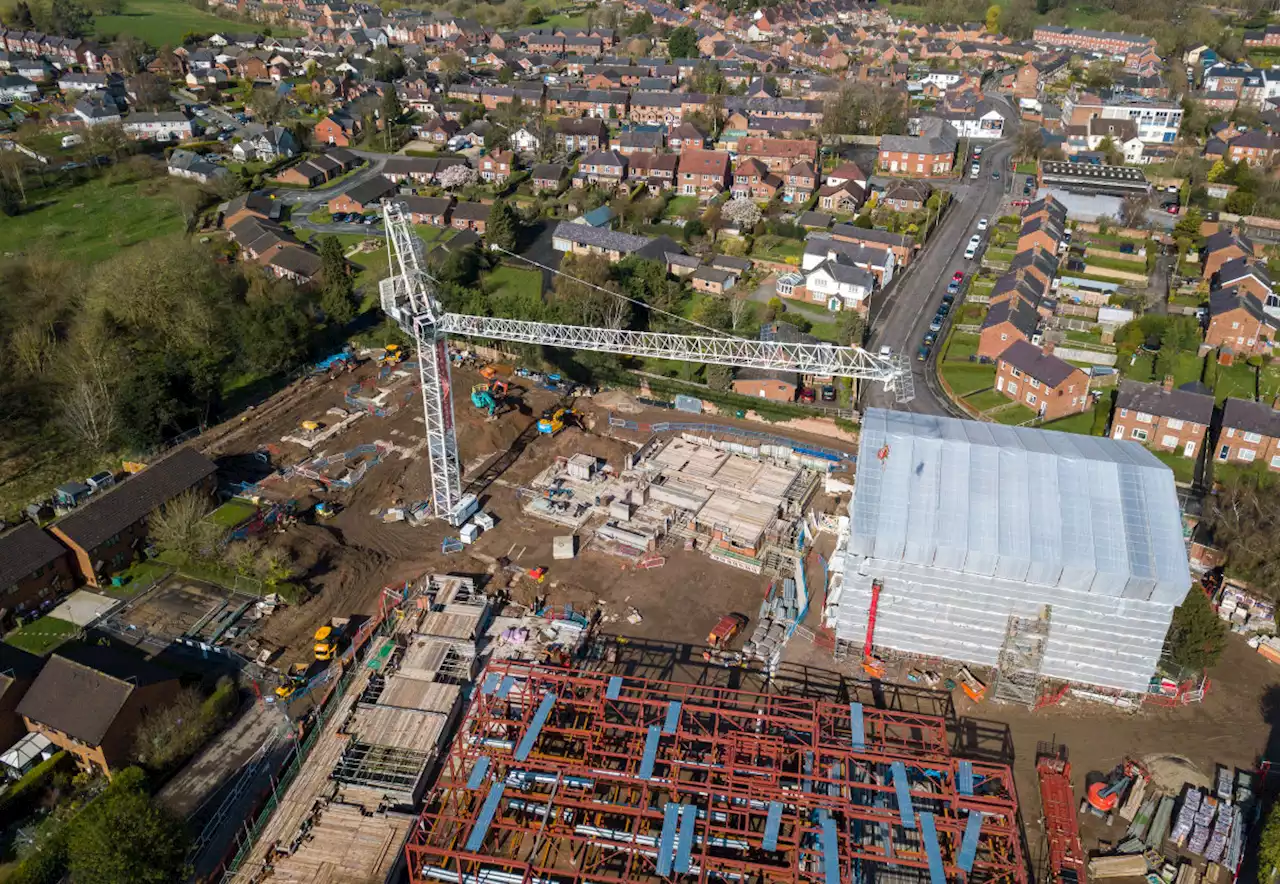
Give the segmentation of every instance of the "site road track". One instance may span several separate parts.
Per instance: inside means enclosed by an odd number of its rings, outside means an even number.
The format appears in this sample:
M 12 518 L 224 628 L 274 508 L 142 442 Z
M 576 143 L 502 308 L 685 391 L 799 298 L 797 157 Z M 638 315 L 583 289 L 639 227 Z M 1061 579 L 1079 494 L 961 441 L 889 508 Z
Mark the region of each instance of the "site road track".
M 994 221 L 1013 181 L 1009 161 L 1013 148 L 1012 142 L 1002 141 L 985 146 L 978 179 L 965 178 L 951 189 L 953 200 L 932 238 L 908 268 L 894 281 L 887 299 L 873 308 L 871 316 L 872 331 L 868 349 L 875 352 L 886 345 L 909 358 L 915 381 L 915 399 L 903 405 L 875 385 L 863 384 L 862 407 L 892 408 L 934 415 L 965 417 L 940 388 L 934 364 L 948 326 L 944 326 L 928 359 L 920 362 L 915 354 L 941 302 L 947 279 L 958 268 L 969 278 L 981 267 L 981 253 L 971 261 L 963 257 L 969 237 L 975 232 L 977 219 L 985 217 Z M 991 172 L 999 170 L 1000 180 L 992 180 Z

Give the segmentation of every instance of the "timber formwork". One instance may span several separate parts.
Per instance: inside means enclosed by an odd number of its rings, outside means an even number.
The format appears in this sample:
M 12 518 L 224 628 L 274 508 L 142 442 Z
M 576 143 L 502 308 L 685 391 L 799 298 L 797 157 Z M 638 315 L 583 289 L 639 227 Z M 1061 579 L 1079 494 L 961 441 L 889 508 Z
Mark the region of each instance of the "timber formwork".
M 1027 884 L 1013 775 L 1009 767 L 952 757 L 943 718 L 817 700 L 502 661 L 489 665 L 406 849 L 411 881 L 463 884 L 599 884 L 680 880 L 748 882 L 994 882 Z

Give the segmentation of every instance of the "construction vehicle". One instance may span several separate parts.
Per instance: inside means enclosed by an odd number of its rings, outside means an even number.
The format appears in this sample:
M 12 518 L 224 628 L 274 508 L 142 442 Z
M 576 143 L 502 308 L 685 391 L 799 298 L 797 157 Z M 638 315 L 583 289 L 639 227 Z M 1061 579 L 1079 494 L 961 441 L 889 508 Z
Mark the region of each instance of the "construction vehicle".
M 1123 801 L 1130 786 L 1143 772 L 1141 764 L 1127 758 L 1106 775 L 1092 775 L 1088 778 L 1092 781 L 1086 788 L 1085 798 L 1081 802 L 1081 811 L 1088 810 L 1098 817 L 1105 818 L 1108 824 L 1112 822 L 1114 812 Z
M 300 689 L 306 685 L 310 665 L 306 663 L 298 663 L 293 665 L 285 676 L 286 681 L 275 689 L 275 696 L 282 701 L 287 701 Z
M 384 352 L 378 360 L 376 364 L 381 365 L 394 366 L 399 364 L 405 360 L 406 354 L 404 350 L 397 344 L 387 344 L 384 348 Z
M 492 420 L 496 418 L 499 409 L 504 404 L 508 386 L 505 381 L 495 380 L 473 386 L 471 393 L 472 404 L 478 408 L 487 409 L 488 413 L 488 419 Z
M 538 430 L 540 434 L 553 436 L 562 430 L 570 423 L 577 424 L 578 420 L 578 413 L 571 408 L 560 407 L 545 411 L 538 423 Z
M 727 659 L 726 653 L 727 647 L 739 633 L 744 630 L 748 622 L 744 615 L 734 613 L 723 615 L 710 632 L 707 639 L 709 649 L 703 652 L 703 659 L 707 662 L 718 662 L 722 658 Z
M 328 501 L 320 501 L 315 504 L 314 513 L 317 519 L 326 520 L 334 518 L 338 512 L 338 508 L 336 504 Z
M 318 628 L 314 635 L 314 652 L 316 661 L 329 661 L 334 659 L 338 654 L 346 640 L 346 634 L 350 622 L 349 618 L 334 618 L 327 624 Z
M 1043 812 L 1042 828 L 1047 845 L 1046 858 L 1048 864 L 1047 875 L 1041 879 L 1057 884 L 1086 884 L 1086 856 L 1083 849 L 1075 809 L 1071 778 L 1071 768 L 1062 748 L 1040 747 L 1036 764 Z

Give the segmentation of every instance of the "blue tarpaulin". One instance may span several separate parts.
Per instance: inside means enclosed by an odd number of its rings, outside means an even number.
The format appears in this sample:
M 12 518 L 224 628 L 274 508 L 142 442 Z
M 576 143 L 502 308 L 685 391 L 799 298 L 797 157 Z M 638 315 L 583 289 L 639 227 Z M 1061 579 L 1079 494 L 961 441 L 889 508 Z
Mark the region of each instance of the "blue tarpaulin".
M 931 884 L 947 884 L 933 814 L 922 811 L 919 815 L 920 823 L 920 828 L 930 875 Z
M 484 838 L 495 814 L 505 788 L 504 783 L 494 782 L 491 786 L 488 794 L 482 806 L 475 825 L 470 834 L 464 848 L 469 852 L 475 852 L 479 850 L 483 843 Z
M 656 725 L 651 725 L 648 730 L 644 749 L 638 774 L 641 779 L 648 779 L 652 777 L 656 759 L 656 755 L 661 734 L 661 729 Z
M 904 762 L 893 762 L 891 768 L 893 783 L 897 797 L 901 823 L 906 829 L 914 829 L 916 826 L 913 807 L 909 791 L 909 785 Z
M 514 755 L 515 760 L 522 762 L 526 760 L 536 742 L 537 738 L 549 715 L 556 698 L 554 694 L 549 692 L 544 694 L 541 703 L 535 712 L 528 729 L 516 749 Z

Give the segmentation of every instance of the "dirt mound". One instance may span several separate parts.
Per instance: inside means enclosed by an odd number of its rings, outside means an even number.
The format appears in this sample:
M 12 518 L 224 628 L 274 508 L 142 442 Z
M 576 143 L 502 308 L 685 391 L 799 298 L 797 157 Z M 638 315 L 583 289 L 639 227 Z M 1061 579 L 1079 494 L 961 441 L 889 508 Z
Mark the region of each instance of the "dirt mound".
M 596 395 L 590 400 L 591 404 L 600 408 L 625 414 L 638 414 L 646 408 L 625 391 L 613 390 Z
M 635 452 L 635 447 L 619 440 L 570 426 L 550 438 L 543 436 L 532 441 L 527 452 L 503 475 L 507 480 L 522 482 L 531 480 L 558 457 L 567 458 L 579 453 L 590 454 L 605 461 L 620 472 L 625 457 Z
M 1167 794 L 1179 794 L 1184 783 L 1191 783 L 1198 786 L 1207 787 L 1212 785 L 1211 777 L 1202 772 L 1193 762 L 1183 756 L 1166 754 L 1142 757 L 1142 761 L 1151 775 L 1153 782 Z

